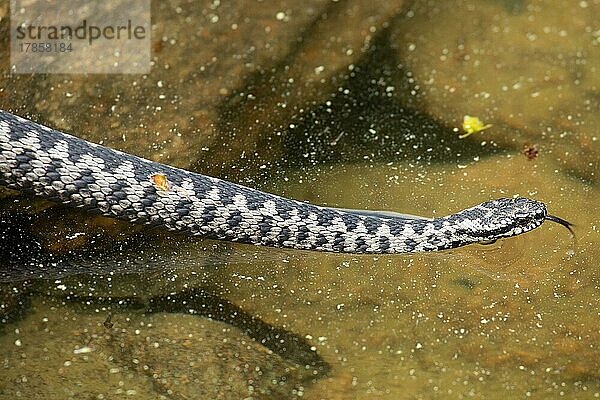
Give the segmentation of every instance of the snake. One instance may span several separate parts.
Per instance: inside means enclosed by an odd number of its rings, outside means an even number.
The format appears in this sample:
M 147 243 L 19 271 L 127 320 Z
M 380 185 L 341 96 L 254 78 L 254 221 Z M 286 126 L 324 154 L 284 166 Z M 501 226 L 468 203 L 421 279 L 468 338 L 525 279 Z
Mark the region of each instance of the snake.
M 444 217 L 428 218 L 394 213 L 326 207 L 279 196 L 217 178 L 177 168 L 105 147 L 48 127 L 0 109 L 0 185 L 94 213 L 139 224 L 157 226 L 195 236 L 264 246 L 343 253 L 408 253 L 447 250 L 474 243 L 487 243 L 525 233 L 540 226 L 547 220 L 559 223 L 571 230 L 572 223 L 549 214 L 543 202 L 523 197 L 493 199 Z

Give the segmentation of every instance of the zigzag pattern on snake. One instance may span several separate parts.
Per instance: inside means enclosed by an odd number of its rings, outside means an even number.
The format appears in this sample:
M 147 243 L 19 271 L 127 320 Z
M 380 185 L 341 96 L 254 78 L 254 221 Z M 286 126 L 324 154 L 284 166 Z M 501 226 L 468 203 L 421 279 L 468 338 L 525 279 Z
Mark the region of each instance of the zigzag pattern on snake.
M 448 216 L 432 219 L 376 214 L 370 215 L 358 211 L 328 208 L 281 197 L 219 179 L 172 167 L 107 148 L 46 127 L 0 110 L 0 185 L 27 192 L 68 205 L 82 208 L 107 216 L 139 223 L 155 225 L 199 236 L 258 245 L 335 252 L 360 253 L 401 253 L 444 250 L 478 242 L 487 242 L 524 233 L 538 227 L 547 219 L 570 227 L 570 223 L 548 214 L 544 203 L 522 197 L 491 200 Z

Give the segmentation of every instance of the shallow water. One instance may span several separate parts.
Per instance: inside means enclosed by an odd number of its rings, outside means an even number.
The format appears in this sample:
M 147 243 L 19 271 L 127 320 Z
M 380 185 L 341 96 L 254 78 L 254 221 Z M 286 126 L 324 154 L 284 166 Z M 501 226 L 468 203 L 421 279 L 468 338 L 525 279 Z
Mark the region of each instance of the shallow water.
M 388 96 L 386 86 L 369 79 L 380 73 L 387 79 L 397 79 L 368 58 L 382 56 L 378 53 L 357 61 L 366 75 L 351 83 L 351 92 L 316 104 L 313 114 L 292 120 L 299 127 L 283 130 L 283 155 L 291 160 L 287 168 L 271 167 L 250 169 L 246 176 L 234 168 L 227 172 L 277 194 L 336 207 L 385 209 L 430 217 L 445 215 L 492 198 L 520 195 L 544 201 L 551 213 L 575 223 L 575 239 L 560 225 L 548 222 L 532 232 L 489 245 L 478 245 L 432 254 L 375 256 L 336 255 L 271 249 L 150 235 L 125 247 L 80 258 L 66 254 L 55 261 L 68 270 L 24 283 L 18 277 L 3 279 L 0 304 L 13 312 L 0 323 L 0 398 L 187 398 L 184 389 L 193 384 L 180 378 L 174 386 L 156 367 L 170 364 L 181 355 L 161 353 L 161 359 L 136 350 L 139 343 L 179 343 L 188 335 L 203 334 L 194 315 L 210 315 L 259 338 L 265 333 L 254 331 L 254 318 L 295 335 L 308 363 L 316 353 L 328 367 L 307 369 L 314 377 L 283 392 L 290 398 L 324 399 L 473 398 L 600 398 L 600 280 L 597 273 L 600 262 L 600 192 L 596 178 L 600 152 L 595 131 L 569 131 L 552 118 L 539 122 L 534 115 L 552 114 L 546 102 L 538 103 L 539 110 L 527 108 L 531 121 L 520 114 L 513 131 L 508 130 L 504 110 L 519 107 L 520 97 L 512 96 L 482 108 L 480 97 L 470 97 L 460 106 L 451 99 L 449 115 L 441 116 L 435 85 L 426 85 L 416 102 L 425 104 L 418 117 L 401 107 L 410 95 Z M 477 133 L 462 142 L 455 137 L 463 114 L 474 109 L 484 113 L 500 129 Z M 548 3 L 485 2 L 504 18 L 525 18 L 531 6 L 538 14 Z M 177 298 L 178 310 L 156 314 L 143 312 L 156 298 Z M 564 78 L 562 91 L 580 90 L 588 100 L 598 94 L 593 82 L 576 83 Z M 416 11 L 395 17 L 394 41 L 423 6 Z M 450 126 L 445 128 L 432 122 L 421 130 L 404 119 L 421 122 L 428 111 Z M 539 144 L 540 154 L 532 161 L 520 152 L 524 143 Z M 430 38 L 418 36 L 427 44 L 458 28 L 450 21 Z M 224 318 L 214 309 L 204 312 L 197 307 L 229 304 L 235 311 Z M 108 328 L 130 339 L 121 341 L 104 339 Z M 353 90 L 375 91 L 383 86 L 383 96 L 364 97 Z M 581 113 L 582 126 L 587 129 L 598 115 Z M 584 162 L 574 162 L 573 153 L 584 147 Z M 597 12 L 598 2 L 586 1 L 588 12 Z M 598 105 L 597 95 L 594 103 L 574 104 L 586 110 Z M 557 134 L 539 135 L 541 123 Z M 239 116 L 241 124 L 262 110 Z M 493 75 L 482 75 L 476 82 L 492 82 Z M 210 294 L 211 300 L 197 299 L 197 292 Z M 73 266 L 82 266 L 86 273 L 74 274 Z M 203 369 L 221 364 L 213 358 Z M 456 2 L 456 7 L 469 7 L 470 3 Z M 568 109 L 573 99 L 560 104 Z M 572 23 L 571 14 L 562 23 Z M 569 6 L 560 2 L 559 11 Z
M 211 262 L 207 262 L 206 242 L 184 242 L 176 255 L 166 256 L 168 267 L 132 276 L 73 276 L 39 285 L 30 311 L 34 317 L 6 325 L 0 341 L 11 382 L 29 376 L 23 387 L 36 380 L 31 375 L 42 366 L 52 369 L 75 357 L 72 353 L 79 343 L 75 333 L 86 327 L 96 330 L 107 309 L 94 305 L 94 298 L 147 297 L 197 287 L 223 297 L 266 322 L 308 338 L 332 369 L 328 376 L 305 390 L 307 396 L 368 398 L 397 398 L 400 392 L 409 397 L 475 397 L 498 398 L 502 396 L 591 397 L 600 392 L 597 343 L 600 339 L 597 266 L 599 233 L 596 224 L 598 190 L 557 175 L 552 169 L 535 168 L 524 158 L 497 157 L 475 163 L 467 168 L 440 166 L 428 184 L 409 186 L 390 180 L 390 166 L 352 166 L 317 173 L 314 181 L 303 174 L 323 203 L 347 206 L 358 196 L 374 209 L 398 207 L 422 215 L 442 214 L 488 197 L 511 193 L 530 194 L 546 202 L 553 212 L 575 222 L 577 238 L 574 242 L 565 228 L 549 223 L 528 234 L 489 246 L 473 246 L 449 252 L 408 256 L 350 256 L 264 249 L 239 245 L 218 248 Z M 290 174 L 285 193 L 295 197 L 307 197 L 302 179 Z M 32 333 L 32 328 L 58 317 L 69 319 L 68 325 L 55 324 L 52 333 Z M 87 383 L 100 393 L 115 393 L 114 383 L 92 381 Z M 172 325 L 183 324 L 187 316 L 175 313 L 169 317 Z M 79 300 L 92 304 L 86 312 L 76 311 Z M 505 168 L 512 178 L 498 177 L 498 168 Z M 40 361 L 40 347 L 54 354 Z M 133 378 L 127 385 L 139 391 L 140 383 Z M 433 196 L 442 189 L 449 199 Z M 85 369 L 94 367 L 84 362 L 80 367 Z M 119 321 L 119 311 L 113 311 L 115 320 Z M 343 192 L 350 196 L 339 200 Z

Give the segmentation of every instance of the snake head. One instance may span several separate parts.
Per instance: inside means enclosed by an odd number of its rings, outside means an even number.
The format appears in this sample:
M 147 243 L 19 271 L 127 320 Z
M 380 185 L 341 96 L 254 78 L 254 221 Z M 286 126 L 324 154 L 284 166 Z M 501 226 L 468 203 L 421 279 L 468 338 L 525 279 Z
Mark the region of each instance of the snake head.
M 508 231 L 508 236 L 519 234 L 532 230 L 540 226 L 545 221 L 548 214 L 546 206 L 541 202 L 523 197 L 518 197 L 513 199 L 498 199 L 501 203 L 501 210 L 497 210 L 498 215 L 501 219 L 510 221 L 507 225 Z
M 461 228 L 462 233 L 466 235 L 471 242 L 476 242 L 491 241 L 520 234 L 534 229 L 540 226 L 547 218 L 548 213 L 545 205 L 538 201 L 522 197 L 516 198 L 501 198 L 485 202 L 454 215 L 459 218 L 458 224 Z

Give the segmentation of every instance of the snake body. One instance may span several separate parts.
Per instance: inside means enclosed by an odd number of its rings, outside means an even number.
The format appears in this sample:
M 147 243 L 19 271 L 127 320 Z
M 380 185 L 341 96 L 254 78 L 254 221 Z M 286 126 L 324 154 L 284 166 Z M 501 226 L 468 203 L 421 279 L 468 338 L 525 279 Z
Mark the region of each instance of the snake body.
M 30 193 L 71 206 L 79 207 L 110 217 L 159 226 L 198 236 L 259 245 L 347 253 L 403 253 L 440 250 L 517 235 L 534 229 L 550 217 L 543 203 L 522 197 L 491 200 L 448 216 L 432 219 L 377 215 L 323 207 L 281 197 L 219 179 L 168 166 L 104 147 L 38 124 L 7 112 L 0 111 L 0 185 Z

